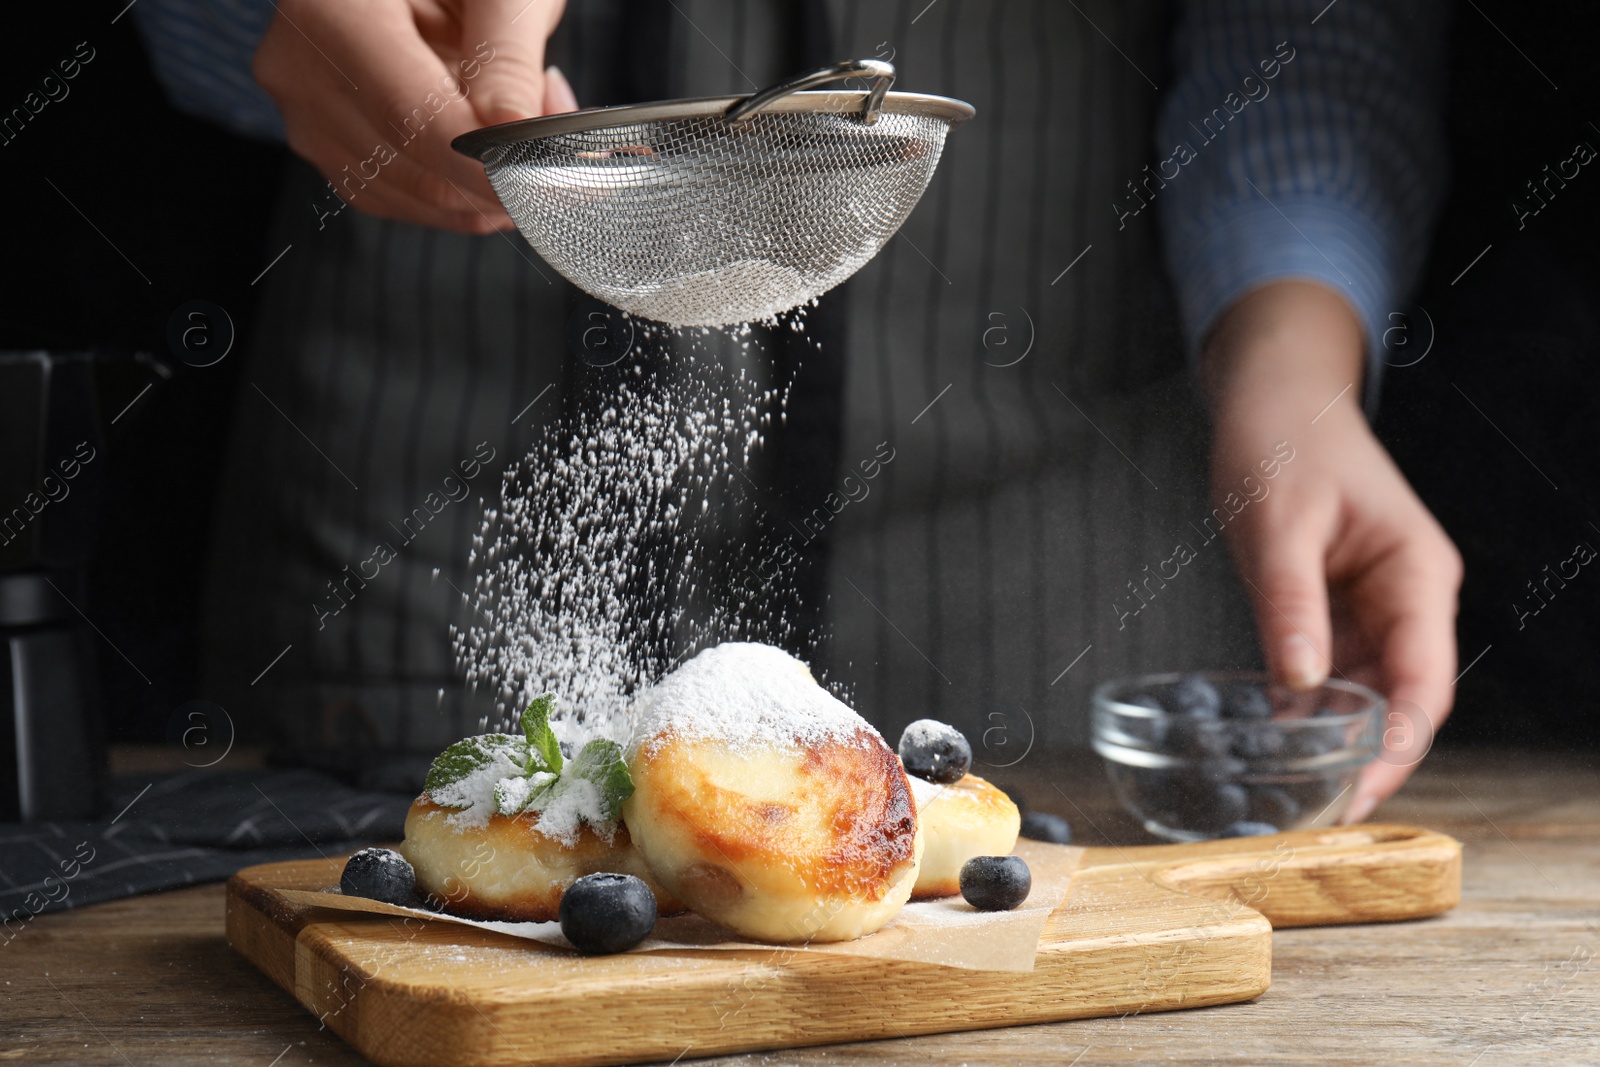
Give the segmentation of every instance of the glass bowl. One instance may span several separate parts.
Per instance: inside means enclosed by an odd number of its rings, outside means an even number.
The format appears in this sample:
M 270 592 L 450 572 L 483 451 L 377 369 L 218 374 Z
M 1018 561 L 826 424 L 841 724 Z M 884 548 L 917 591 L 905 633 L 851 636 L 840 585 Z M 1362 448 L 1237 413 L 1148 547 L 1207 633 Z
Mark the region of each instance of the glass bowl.
M 1332 679 L 1319 688 L 1298 693 L 1270 683 L 1265 673 L 1236 671 L 1154 674 L 1104 683 L 1092 695 L 1092 744 L 1104 759 L 1119 801 L 1150 833 L 1170 841 L 1187 842 L 1243 834 L 1322 827 L 1336 823 L 1351 800 L 1356 777 L 1381 749 L 1385 698 L 1363 685 Z

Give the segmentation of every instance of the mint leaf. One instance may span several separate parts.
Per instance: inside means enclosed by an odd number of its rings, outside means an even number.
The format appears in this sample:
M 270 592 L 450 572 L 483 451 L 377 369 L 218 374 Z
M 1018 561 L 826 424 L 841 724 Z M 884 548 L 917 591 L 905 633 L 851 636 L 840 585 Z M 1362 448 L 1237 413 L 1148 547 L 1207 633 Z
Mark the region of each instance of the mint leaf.
M 563 763 L 558 741 L 549 725 L 549 715 L 554 710 L 555 700 L 554 694 L 547 694 L 534 700 L 520 718 L 529 752 L 525 766 L 529 773 L 541 771 L 560 775 Z
M 528 811 L 549 812 L 558 836 L 581 823 L 603 823 L 614 819 L 635 788 L 618 743 L 602 738 L 590 741 L 571 761 L 564 761 L 549 719 L 556 698 L 549 693 L 533 701 L 520 718 L 524 736 L 489 734 L 466 738 L 450 746 L 432 763 L 424 786 L 432 799 L 443 806 L 474 808 L 491 800 L 495 813 L 510 817 Z
M 616 818 L 623 803 L 634 792 L 634 785 L 623 758 L 622 750 L 616 742 L 605 739 L 596 739 L 589 742 L 574 759 L 563 776 L 563 780 L 570 778 L 586 779 L 596 786 L 600 795 L 603 821 Z
M 526 739 L 507 734 L 487 734 L 466 738 L 451 745 L 435 759 L 431 765 L 425 781 L 425 789 L 431 796 L 493 763 L 498 755 L 505 754 L 517 765 L 526 765 L 528 744 Z
M 517 776 L 503 779 L 496 783 L 494 790 L 495 809 L 500 815 L 510 816 L 515 815 L 531 807 L 541 808 L 546 799 L 559 784 L 560 779 L 545 772 L 536 772 L 531 776 Z

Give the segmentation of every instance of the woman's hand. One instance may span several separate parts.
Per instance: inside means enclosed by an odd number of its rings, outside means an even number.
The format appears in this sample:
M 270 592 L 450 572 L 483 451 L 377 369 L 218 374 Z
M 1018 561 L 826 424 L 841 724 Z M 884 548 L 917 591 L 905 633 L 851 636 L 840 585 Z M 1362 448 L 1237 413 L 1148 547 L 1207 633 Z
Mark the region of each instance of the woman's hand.
M 1403 784 L 1452 706 L 1456 657 L 1454 621 L 1463 565 L 1456 549 L 1372 434 L 1361 410 L 1364 341 L 1359 319 L 1340 295 L 1319 283 L 1284 281 L 1251 290 L 1225 314 L 1207 345 L 1201 367 L 1215 416 L 1211 482 L 1217 499 L 1236 491 L 1248 474 L 1261 483 L 1260 461 L 1273 458 L 1280 441 L 1293 449 L 1293 460 L 1282 463 L 1265 496 L 1248 504 L 1228 525 L 1230 545 L 1253 602 L 1264 654 L 1273 677 L 1297 689 L 1315 687 L 1332 673 L 1379 689 L 1390 701 L 1383 756 L 1364 772 L 1344 821 L 1358 822 Z
M 484 125 L 576 109 L 574 94 L 558 70 L 544 67 L 544 48 L 563 11 L 561 0 L 277 0 L 277 12 L 254 58 L 254 75 L 283 112 L 290 148 L 316 166 L 346 202 L 375 215 L 466 233 L 486 233 L 512 226 L 477 163 L 449 148 L 453 137 Z

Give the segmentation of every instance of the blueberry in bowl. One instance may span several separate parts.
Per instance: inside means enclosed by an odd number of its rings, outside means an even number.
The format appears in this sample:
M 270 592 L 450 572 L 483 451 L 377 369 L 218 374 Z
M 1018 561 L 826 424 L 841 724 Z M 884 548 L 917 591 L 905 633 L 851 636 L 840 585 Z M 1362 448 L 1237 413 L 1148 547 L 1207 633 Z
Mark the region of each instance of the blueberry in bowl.
M 1099 685 L 1093 696 L 1092 737 L 1121 803 L 1150 833 L 1165 840 L 1183 842 L 1335 824 L 1349 803 L 1357 775 L 1380 752 L 1385 699 L 1366 687 L 1334 678 L 1316 689 L 1298 692 L 1273 684 L 1262 672 L 1192 672 L 1148 675 Z
M 1163 703 L 1165 709 L 1176 715 L 1207 719 L 1217 718 L 1223 710 L 1223 698 L 1216 686 L 1202 675 L 1197 673 L 1190 673 L 1180 677 L 1166 688 Z

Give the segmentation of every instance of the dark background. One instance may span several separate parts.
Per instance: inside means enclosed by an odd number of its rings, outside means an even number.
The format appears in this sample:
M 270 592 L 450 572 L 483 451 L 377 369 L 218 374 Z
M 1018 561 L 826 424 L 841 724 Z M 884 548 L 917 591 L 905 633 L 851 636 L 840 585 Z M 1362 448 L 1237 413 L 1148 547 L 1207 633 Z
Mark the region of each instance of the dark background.
M 1510 203 L 1582 141 L 1600 149 L 1590 10 L 1576 3 L 1519 5 L 1502 0 L 1456 6 L 1449 97 L 1453 184 L 1417 303 L 1393 349 L 1388 370 L 1376 428 L 1462 551 L 1468 564 L 1459 629 L 1462 667 L 1483 653 L 1461 681 L 1455 714 L 1439 743 L 1594 745 L 1600 736 L 1589 664 L 1600 643 L 1600 568 L 1586 567 L 1520 625 L 1516 610 L 1540 607 L 1527 587 L 1585 542 L 1600 549 L 1600 450 L 1594 442 L 1600 395 L 1600 306 L 1595 249 L 1600 230 L 1600 159 L 1588 165 L 1520 229 Z M 181 305 L 198 298 L 223 308 L 239 338 L 249 336 L 257 276 L 277 252 L 262 243 L 285 156 L 281 147 L 248 141 L 172 111 L 149 72 L 131 12 L 112 23 L 125 0 L 107 4 L 29 5 L 8 22 L 11 61 L 0 68 L 0 107 L 11 109 L 84 40 L 96 51 L 63 100 L 47 105 L 0 154 L 6 282 L 0 289 L 0 349 L 109 347 L 155 354 L 163 364 L 133 363 L 105 385 L 100 416 L 107 421 L 149 381 L 156 384 L 112 430 L 105 499 L 85 612 L 151 679 L 147 683 L 107 648 L 100 659 L 112 740 L 159 740 L 176 708 L 195 695 L 195 611 L 216 480 L 238 381 L 242 343 L 213 367 L 191 368 L 167 346 L 168 323 Z

